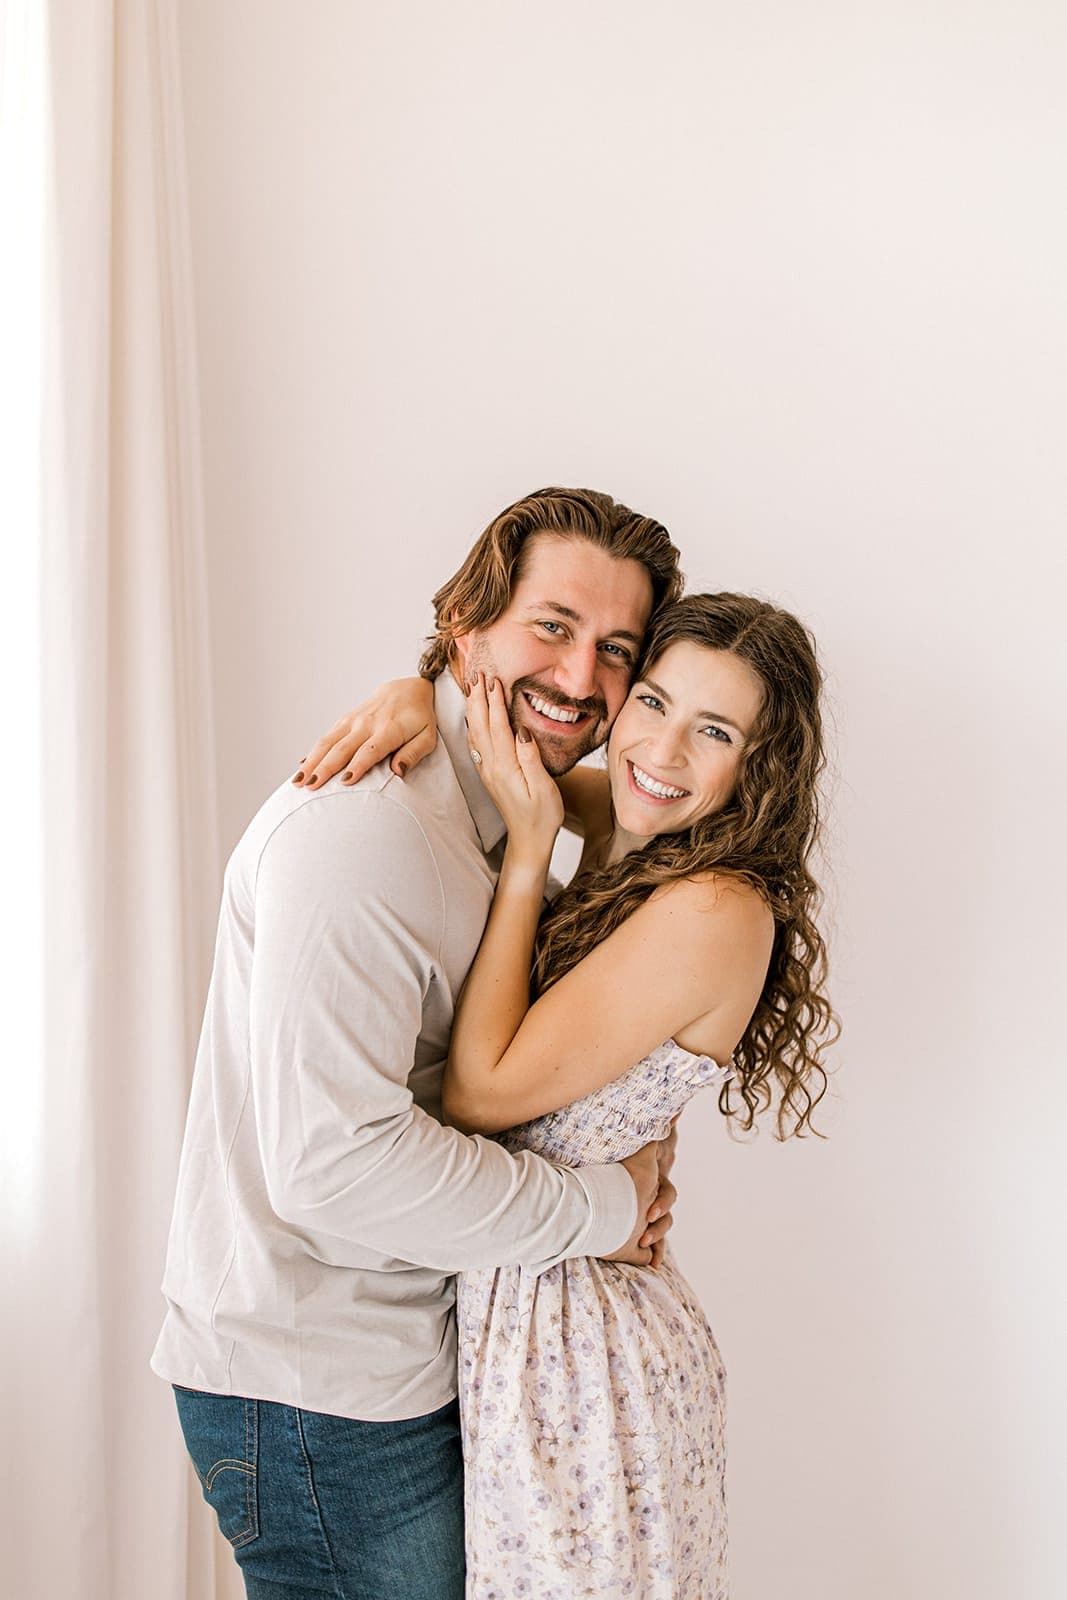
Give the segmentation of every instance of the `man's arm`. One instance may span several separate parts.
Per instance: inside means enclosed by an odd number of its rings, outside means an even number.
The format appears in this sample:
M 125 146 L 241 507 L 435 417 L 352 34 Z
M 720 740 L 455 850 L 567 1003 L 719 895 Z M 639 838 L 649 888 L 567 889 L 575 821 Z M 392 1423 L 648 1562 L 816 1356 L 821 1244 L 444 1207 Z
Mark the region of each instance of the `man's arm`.
M 432 852 L 415 818 L 387 795 L 373 790 L 322 795 L 288 816 L 267 842 L 260 860 L 255 891 L 255 939 L 250 1004 L 252 1089 L 269 1200 L 279 1216 L 294 1227 L 355 1240 L 396 1258 L 448 1272 L 515 1261 L 537 1270 L 571 1255 L 610 1255 L 633 1233 L 636 1216 L 635 1186 L 621 1165 L 565 1171 L 528 1152 L 515 1158 L 493 1143 L 443 1127 L 414 1104 L 407 1082 L 446 923 L 446 907 Z

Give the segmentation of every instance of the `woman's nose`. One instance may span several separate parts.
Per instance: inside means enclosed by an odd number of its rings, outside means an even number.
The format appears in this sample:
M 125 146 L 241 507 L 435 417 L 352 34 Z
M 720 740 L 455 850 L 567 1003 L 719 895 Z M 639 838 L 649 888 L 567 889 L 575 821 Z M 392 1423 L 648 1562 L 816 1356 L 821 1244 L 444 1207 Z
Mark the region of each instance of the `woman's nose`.
M 684 738 L 684 730 L 668 723 L 646 741 L 649 761 L 660 767 L 675 769 L 685 764 Z

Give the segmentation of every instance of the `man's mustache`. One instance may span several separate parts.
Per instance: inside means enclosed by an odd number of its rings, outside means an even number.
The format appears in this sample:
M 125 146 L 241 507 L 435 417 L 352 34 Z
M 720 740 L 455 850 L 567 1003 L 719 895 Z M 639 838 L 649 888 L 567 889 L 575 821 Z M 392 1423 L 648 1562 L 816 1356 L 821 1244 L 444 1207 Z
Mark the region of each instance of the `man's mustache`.
M 538 698 L 563 709 L 576 711 L 605 721 L 607 717 L 607 709 L 605 701 L 599 696 L 581 700 L 568 699 L 530 679 L 517 681 L 513 686 L 513 701 L 521 693 L 532 693 Z

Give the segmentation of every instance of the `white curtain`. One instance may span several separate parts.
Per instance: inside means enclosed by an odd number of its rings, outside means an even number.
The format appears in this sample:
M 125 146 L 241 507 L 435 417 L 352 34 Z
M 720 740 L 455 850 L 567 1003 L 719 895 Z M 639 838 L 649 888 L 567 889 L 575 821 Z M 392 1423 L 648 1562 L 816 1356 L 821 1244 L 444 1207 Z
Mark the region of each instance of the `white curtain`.
M 6 319 L 21 328 L 21 451 L 0 491 L 7 512 L 18 482 L 24 489 L 11 530 L 25 559 L 8 570 L 41 589 L 41 611 L 24 594 L 21 703 L 40 718 L 40 784 L 32 751 L 13 751 L 4 852 L 28 899 L 39 876 L 44 927 L 11 899 L 0 913 L 20 992 L 6 997 L 5 1025 L 22 1044 L 7 1059 L 3 1108 L 10 1186 L 3 1209 L 4 1467 L 0 1588 L 24 1600 L 210 1600 L 235 1587 L 188 1469 L 169 1391 L 146 1366 L 163 1308 L 158 1288 L 191 1064 L 208 969 L 218 876 L 190 271 L 176 33 L 170 0 L 8 0 L 3 20 L 5 234 L 40 271 L 26 274 L 21 304 Z

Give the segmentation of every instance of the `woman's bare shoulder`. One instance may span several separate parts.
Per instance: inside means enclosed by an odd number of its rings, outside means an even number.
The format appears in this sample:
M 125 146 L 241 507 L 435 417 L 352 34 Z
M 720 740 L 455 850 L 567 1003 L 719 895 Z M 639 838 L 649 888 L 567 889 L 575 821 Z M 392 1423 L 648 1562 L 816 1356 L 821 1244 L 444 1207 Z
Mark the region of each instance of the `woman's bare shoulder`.
M 774 918 L 768 902 L 755 885 L 730 874 L 710 870 L 672 881 L 657 888 L 646 904 L 651 915 L 648 920 L 684 922 L 693 935 L 720 939 L 726 931 L 733 937 L 745 937 L 766 940 L 773 936 Z

